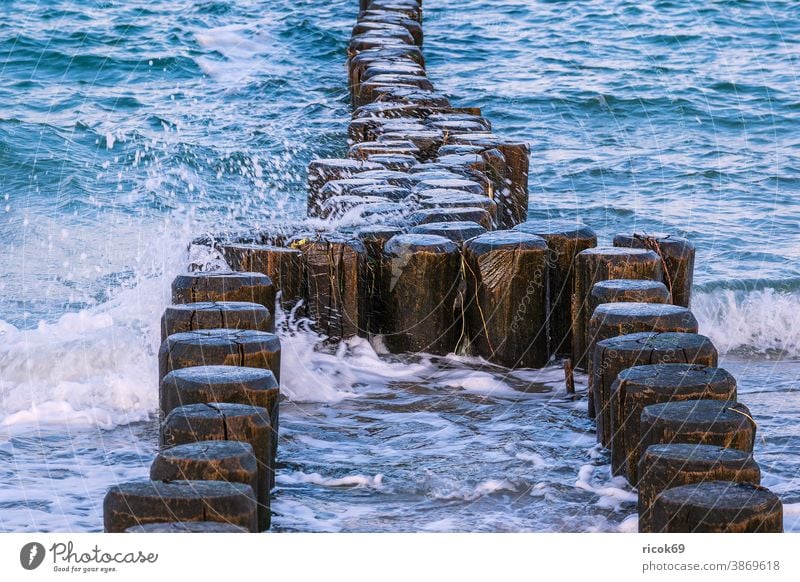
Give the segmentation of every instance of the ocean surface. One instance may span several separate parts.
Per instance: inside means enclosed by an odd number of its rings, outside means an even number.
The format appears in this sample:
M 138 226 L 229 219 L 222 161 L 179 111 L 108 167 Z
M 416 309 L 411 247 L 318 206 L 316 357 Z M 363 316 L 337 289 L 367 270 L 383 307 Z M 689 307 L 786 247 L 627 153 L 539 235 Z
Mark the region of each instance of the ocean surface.
M 169 283 L 187 264 L 187 243 L 201 233 L 258 227 L 272 220 L 301 218 L 305 210 L 305 166 L 311 158 L 343 155 L 349 110 L 344 61 L 357 0 L 116 1 L 16 0 L 0 3 L 0 305 L 0 531 L 100 531 L 104 490 L 114 482 L 146 476 L 156 445 L 158 319 L 169 300 Z M 698 245 L 694 313 L 720 350 L 760 428 L 755 453 L 768 485 L 784 500 L 786 529 L 800 532 L 800 317 L 800 4 L 793 0 L 661 1 L 426 0 L 425 51 L 430 79 L 459 106 L 480 106 L 499 132 L 531 141 L 531 219 L 580 216 L 607 243 L 616 232 L 638 229 L 679 233 Z M 636 531 L 635 493 L 622 479 L 610 477 L 608 453 L 596 447 L 584 402 L 565 399 L 561 369 L 507 371 L 470 358 L 385 357 L 363 339 L 326 350 L 306 324 L 284 313 L 281 324 L 284 355 L 281 457 L 273 506 L 275 531 Z

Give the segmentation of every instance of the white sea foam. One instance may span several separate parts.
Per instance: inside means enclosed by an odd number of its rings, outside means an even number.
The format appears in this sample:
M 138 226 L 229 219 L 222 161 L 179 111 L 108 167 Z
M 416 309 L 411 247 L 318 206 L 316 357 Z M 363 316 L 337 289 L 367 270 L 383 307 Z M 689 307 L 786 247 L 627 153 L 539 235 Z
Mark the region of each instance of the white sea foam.
M 160 314 L 168 302 L 168 289 L 162 276 L 153 278 L 141 277 L 136 288 L 122 290 L 109 302 L 78 312 L 65 314 L 53 323 L 40 323 L 36 329 L 18 329 L 4 322 L 0 329 L 0 426 L 67 424 L 108 428 L 148 418 L 157 406 L 157 355 Z
M 485 496 L 502 491 L 514 492 L 518 489 L 515 484 L 505 479 L 489 479 L 473 485 L 462 485 L 454 489 L 446 486 L 438 486 L 428 494 L 432 499 L 449 500 L 458 499 L 468 501 L 473 501 Z
M 728 290 L 716 290 L 712 292 L 697 293 L 692 300 L 692 309 L 699 321 L 701 333 L 708 336 L 722 353 L 744 348 L 760 354 L 773 350 L 783 352 L 791 356 L 800 355 L 800 294 L 781 292 L 771 287 L 747 292 Z
M 468 370 L 454 370 L 445 372 L 442 378 L 437 381 L 438 385 L 446 387 L 461 388 L 468 391 L 486 394 L 520 394 L 506 383 L 489 373 L 480 371 Z
M 281 473 L 277 475 L 276 479 L 278 483 L 283 485 L 300 484 L 312 484 L 327 487 L 347 487 L 380 489 L 383 485 L 383 475 L 379 474 L 372 476 L 364 475 L 360 474 L 341 477 L 329 477 L 323 476 L 318 473 L 312 473 L 308 474 L 300 471 L 296 471 L 289 473 Z
M 575 487 L 594 493 L 598 496 L 596 504 L 601 507 L 619 510 L 623 503 L 635 503 L 638 498 L 637 494 L 630 490 L 628 483 L 623 477 L 609 477 L 610 466 L 598 467 L 591 465 L 584 465 L 579 469 Z M 598 469 L 603 469 L 604 475 L 598 475 L 597 473 Z

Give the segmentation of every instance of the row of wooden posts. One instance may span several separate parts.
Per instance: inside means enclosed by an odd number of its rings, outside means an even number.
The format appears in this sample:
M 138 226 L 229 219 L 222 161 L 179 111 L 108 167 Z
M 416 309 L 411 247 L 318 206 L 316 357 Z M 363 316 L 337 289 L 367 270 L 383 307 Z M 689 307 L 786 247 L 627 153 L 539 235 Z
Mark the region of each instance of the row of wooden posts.
M 348 67 L 353 109 L 347 158 L 314 160 L 308 167 L 308 215 L 329 222 L 212 241 L 234 271 L 181 275 L 173 284 L 173 305 L 164 313 L 159 361 L 162 450 L 152 465 L 150 482 L 117 485 L 108 492 L 104 506 L 106 531 L 257 531 L 269 528 L 269 494 L 274 484 L 279 414 L 280 342 L 273 329 L 276 306 L 303 312 L 331 341 L 357 335 L 379 339 L 391 352 L 468 353 L 506 367 L 542 367 L 562 357 L 589 374 L 588 413 L 596 420 L 598 441 L 611 450 L 612 469 L 639 489 L 639 531 L 782 531 L 782 507 L 777 497 L 759 485 L 760 471 L 752 456 L 756 425 L 745 405 L 738 403 L 735 378 L 717 366 L 717 352 L 689 309 L 696 249 L 689 241 L 673 235 L 636 233 L 615 236 L 612 246 L 598 246 L 595 231 L 576 220 L 527 221 L 530 148 L 525 142 L 494 134 L 478 108 L 456 108 L 432 86 L 424 68 L 421 0 L 364 0 L 349 46 Z

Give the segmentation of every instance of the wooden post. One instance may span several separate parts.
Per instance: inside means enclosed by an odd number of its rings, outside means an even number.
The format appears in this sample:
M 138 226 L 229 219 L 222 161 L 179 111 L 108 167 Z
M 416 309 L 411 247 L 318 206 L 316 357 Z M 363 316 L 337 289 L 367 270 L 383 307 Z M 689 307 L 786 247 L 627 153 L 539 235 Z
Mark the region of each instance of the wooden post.
M 587 369 L 588 364 L 589 332 L 589 321 L 592 314 L 589 311 L 589 299 L 593 285 L 597 282 L 612 279 L 647 279 L 660 281 L 662 276 L 660 259 L 656 253 L 642 249 L 624 249 L 613 247 L 597 247 L 584 250 L 577 255 L 572 310 L 572 338 L 573 342 L 572 357 L 576 368 Z
M 161 337 L 162 342 L 171 334 L 200 330 L 220 328 L 235 329 L 247 329 L 268 332 L 274 332 L 274 320 L 269 310 L 261 304 L 245 302 L 223 301 L 219 302 L 203 302 L 172 305 L 167 307 L 161 319 L 162 332 Z
M 280 382 L 280 341 L 276 335 L 266 332 L 247 330 L 213 329 L 173 334 L 162 343 L 159 352 L 159 379 L 163 378 L 171 371 L 189 367 L 210 365 L 245 366 L 271 370 Z
M 256 303 L 264 306 L 273 314 L 275 309 L 276 289 L 271 279 L 263 273 L 241 272 L 197 272 L 189 274 L 180 275 L 172 282 L 172 302 L 177 304 L 203 302 L 235 301 Z
M 630 483 L 636 485 L 638 481 L 638 462 L 641 457 L 641 430 L 640 419 L 642 411 L 647 405 L 668 402 L 707 399 L 735 403 L 737 398 L 737 381 L 726 371 L 720 368 L 680 363 L 667 363 L 638 366 L 621 371 L 612 386 L 609 400 L 610 418 L 610 446 L 612 450 L 612 471 L 618 475 L 626 475 Z
M 471 343 L 477 354 L 494 363 L 509 367 L 543 367 L 548 360 L 546 327 L 547 245 L 541 237 L 515 231 L 497 231 L 478 236 L 466 242 L 464 248 L 467 287 L 466 300 L 466 317 Z
M 392 352 L 426 352 L 443 355 L 455 350 L 459 331 L 456 327 L 453 310 L 461 278 L 461 260 L 458 245 L 441 236 L 409 234 L 395 236 L 387 242 L 384 248 L 384 256 L 388 270 L 386 328 L 385 343 Z
M 575 283 L 576 256 L 584 250 L 595 247 L 597 243 L 596 233 L 590 228 L 574 221 L 557 220 L 553 221 L 529 221 L 515 226 L 514 230 L 536 235 L 541 237 L 546 241 L 549 250 L 548 261 L 549 268 L 548 277 L 548 330 L 550 355 L 572 355 L 572 300 Z
M 258 492 L 258 465 L 253 448 L 249 443 L 236 441 L 204 441 L 175 446 L 161 451 L 156 457 L 150 469 L 150 480 L 155 481 L 202 480 L 241 483 L 249 485 L 256 496 Z
M 280 300 L 282 306 L 287 309 L 293 306 L 304 297 L 304 287 L 305 267 L 301 251 L 273 245 L 245 244 L 229 244 L 222 246 L 221 251 L 225 259 L 232 268 L 238 271 L 258 272 L 266 274 L 281 293 Z
M 252 446 L 257 461 L 258 483 L 256 497 L 258 504 L 258 518 L 259 528 L 263 531 L 269 528 L 270 518 L 270 506 L 269 493 L 274 483 L 274 462 L 272 458 L 272 430 L 269 419 L 269 410 L 259 407 L 227 403 L 215 403 L 213 404 L 197 404 L 182 406 L 171 411 L 161 426 L 160 441 L 162 446 L 169 447 L 201 441 L 228 440 L 246 442 Z
M 612 385 L 621 371 L 630 367 L 647 364 L 670 363 L 688 363 L 715 367 L 717 363 L 717 351 L 712 342 L 706 337 L 698 334 L 674 332 L 658 333 L 644 332 L 625 335 L 597 342 L 592 361 L 593 365 L 591 372 L 593 390 L 589 390 L 589 414 L 597 420 L 606 405 L 605 401 L 606 395 L 610 395 Z M 595 404 L 593 392 L 601 395 L 605 399 Z M 601 428 L 598 424 L 598 438 L 602 433 Z M 602 424 L 604 417 L 598 421 Z
M 111 486 L 106 495 L 103 505 L 105 533 L 121 533 L 135 526 L 172 521 L 211 521 L 227 523 L 242 527 L 250 532 L 258 532 L 256 501 L 251 487 L 245 484 L 214 481 L 180 481 L 168 482 L 138 481 Z
M 735 483 L 727 481 L 713 481 L 686 485 L 666 490 L 657 496 L 652 511 L 653 531 L 657 533 L 783 533 L 783 507 L 780 499 L 766 488 L 748 483 Z
M 684 443 L 693 444 L 710 444 L 752 452 L 756 433 L 756 426 L 746 406 L 722 401 L 710 400 L 690 400 L 653 404 L 645 407 L 640 415 L 641 439 L 641 450 L 645 450 L 648 446 L 656 444 Z M 637 465 L 640 459 L 635 459 Z
M 649 533 L 653 532 L 652 515 L 652 506 L 657 496 L 666 489 L 694 483 L 709 481 L 730 481 L 760 485 L 761 473 L 758 465 L 751 454 L 739 450 L 711 445 L 685 444 L 668 444 L 664 445 L 652 445 L 642 454 L 639 469 L 638 497 L 639 533 Z
M 619 247 L 643 248 L 655 251 L 662 258 L 662 269 L 664 273 L 664 281 L 671 293 L 673 303 L 686 307 L 690 306 L 695 256 L 695 247 L 691 242 L 683 238 L 672 235 L 660 233 L 635 233 L 631 235 L 618 235 L 614 238 L 613 245 Z
M 293 239 L 289 245 L 302 251 L 306 265 L 309 315 L 321 332 L 330 338 L 346 338 L 367 333 L 366 306 L 366 287 L 367 255 L 366 248 L 358 239 L 332 234 L 317 237 Z

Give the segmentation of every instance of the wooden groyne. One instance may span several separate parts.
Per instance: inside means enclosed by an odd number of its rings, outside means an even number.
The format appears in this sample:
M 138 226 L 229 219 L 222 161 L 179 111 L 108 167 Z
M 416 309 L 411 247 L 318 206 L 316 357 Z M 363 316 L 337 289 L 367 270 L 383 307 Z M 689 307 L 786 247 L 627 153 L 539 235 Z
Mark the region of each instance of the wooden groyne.
M 308 317 L 330 342 L 354 336 L 377 338 L 392 352 L 465 353 L 508 368 L 541 367 L 564 359 L 589 375 L 588 412 L 596 420 L 598 441 L 610 449 L 614 474 L 623 475 L 639 490 L 640 531 L 782 531 L 780 500 L 759 485 L 760 471 L 752 456 L 757 424 L 738 398 L 735 378 L 718 367 L 716 347 L 700 331 L 690 306 L 695 251 L 691 242 L 671 234 L 623 233 L 601 247 L 593 230 L 578 220 L 528 221 L 530 152 L 527 142 L 496 133 L 477 107 L 455 107 L 428 79 L 423 55 L 422 0 L 362 0 L 347 54 L 349 87 L 353 107 L 346 158 L 313 160 L 308 166 L 308 222 L 241 236 L 214 237 L 205 241 L 219 251 L 233 271 L 192 271 L 173 282 L 173 302 L 162 318 L 163 341 L 159 354 L 160 446 L 147 482 L 116 485 L 108 492 L 104 506 L 106 531 L 265 531 L 268 527 L 278 451 L 281 345 L 275 331 L 276 308 L 293 309 Z

